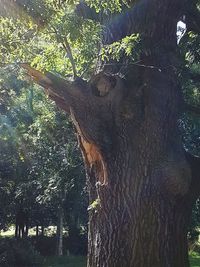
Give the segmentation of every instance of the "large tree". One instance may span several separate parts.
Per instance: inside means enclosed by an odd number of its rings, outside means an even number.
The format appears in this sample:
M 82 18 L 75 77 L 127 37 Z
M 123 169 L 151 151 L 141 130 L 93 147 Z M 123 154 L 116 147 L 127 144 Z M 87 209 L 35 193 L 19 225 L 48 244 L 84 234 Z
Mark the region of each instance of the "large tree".
M 87 172 L 87 182 L 90 202 L 89 211 L 88 267 L 160 267 L 169 266 L 173 267 L 188 266 L 187 237 L 187 229 L 193 204 L 199 193 L 200 185 L 199 171 L 200 171 L 199 159 L 191 155 L 184 150 L 178 124 L 181 113 L 186 107 L 199 113 L 199 109 L 184 104 L 182 98 L 182 92 L 180 83 L 181 63 L 177 41 L 177 22 L 185 16 L 188 29 L 199 33 L 198 21 L 200 17 L 196 1 L 176 0 L 140 0 L 136 1 L 128 1 L 130 6 L 121 5 L 121 13 L 116 14 L 112 13 L 112 4 L 116 1 L 111 1 L 111 12 L 95 13 L 98 8 L 98 1 L 90 1 L 95 8 L 91 9 L 84 3 L 79 4 L 76 9 L 76 13 L 81 17 L 93 19 L 103 24 L 102 46 L 111 44 L 133 34 L 139 34 L 141 46 L 139 50 L 137 63 L 129 63 L 127 54 L 121 55 L 119 62 L 105 54 L 106 62 L 101 59 L 98 63 L 98 69 L 88 82 L 77 76 L 70 48 L 67 41 L 64 44 L 72 65 L 75 78 L 73 83 L 51 73 L 44 74 L 25 64 L 20 65 L 42 86 L 57 105 L 71 115 L 76 129 Z

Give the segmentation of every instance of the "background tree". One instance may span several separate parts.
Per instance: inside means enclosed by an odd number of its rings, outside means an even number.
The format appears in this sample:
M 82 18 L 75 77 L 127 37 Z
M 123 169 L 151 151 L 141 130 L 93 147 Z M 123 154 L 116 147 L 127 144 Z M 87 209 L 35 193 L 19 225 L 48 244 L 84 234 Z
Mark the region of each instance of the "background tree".
M 76 209 L 71 208 L 68 202 L 69 194 L 73 203 L 72 207 L 78 205 L 80 209 L 84 210 L 87 206 L 84 189 L 84 179 L 83 168 L 75 137 L 72 130 L 72 125 L 65 115 L 58 111 L 53 103 L 47 100 L 44 94 L 36 87 L 22 80 L 22 78 L 16 76 L 16 67 L 9 67 L 1 70 L 1 104 L 5 110 L 1 112 L 2 127 L 1 128 L 1 176 L 2 206 L 1 229 L 5 227 L 9 227 L 11 223 L 16 224 L 16 237 L 24 237 L 28 235 L 28 228 L 36 226 L 36 235 L 44 235 L 44 227 L 51 225 L 57 225 L 59 214 L 57 208 L 61 205 L 64 224 L 60 232 L 62 235 L 64 228 L 74 228 L 70 218 L 78 216 Z M 79 222 L 76 226 L 79 232 L 81 227 L 85 225 L 85 217 L 81 212 L 78 214 Z M 7 72 L 12 70 L 11 75 Z M 43 105 L 46 100 L 46 106 Z

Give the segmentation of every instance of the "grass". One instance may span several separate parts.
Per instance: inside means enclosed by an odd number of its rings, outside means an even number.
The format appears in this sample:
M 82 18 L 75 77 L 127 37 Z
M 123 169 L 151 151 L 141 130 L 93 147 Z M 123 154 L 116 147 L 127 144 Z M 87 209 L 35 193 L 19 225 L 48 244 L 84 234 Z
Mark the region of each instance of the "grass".
M 86 257 L 76 256 L 64 256 L 60 257 L 50 257 L 46 258 L 44 265 L 44 267 L 86 267 Z
M 44 264 L 43 267 L 86 267 L 86 257 L 76 256 L 65 256 L 61 257 L 51 256 L 53 257 L 49 257 L 45 258 Z M 190 267 L 200 267 L 200 254 L 195 252 L 191 252 L 190 255 Z M 0 237 L 12 237 L 14 234 L 14 227 L 11 227 L 8 231 L 4 232 L 0 232 Z M 31 229 L 32 235 L 35 235 L 35 229 Z M 54 230 L 50 229 L 48 229 L 49 231 L 50 232 Z
M 48 257 L 45 261 L 44 267 L 86 267 L 86 259 L 85 257 L 69 256 L 65 256 L 61 257 Z M 194 252 L 190 254 L 190 261 L 191 267 L 200 267 L 200 254 Z
M 197 252 L 192 252 L 190 255 L 190 261 L 191 267 L 200 267 L 200 254 L 196 253 Z

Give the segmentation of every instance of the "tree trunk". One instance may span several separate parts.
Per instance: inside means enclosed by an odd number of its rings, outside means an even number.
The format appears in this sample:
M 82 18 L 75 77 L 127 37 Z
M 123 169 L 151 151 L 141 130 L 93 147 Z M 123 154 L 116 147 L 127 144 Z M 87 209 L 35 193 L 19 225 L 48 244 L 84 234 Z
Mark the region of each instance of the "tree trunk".
M 44 236 L 44 225 L 42 225 L 41 228 L 41 235 Z
M 157 172 L 156 167 L 152 168 L 151 173 L 148 169 L 145 175 L 145 167 L 146 163 L 142 160 L 137 171 L 133 168 L 134 163 L 130 158 L 129 150 L 127 146 L 119 157 L 117 164 L 111 167 L 111 170 L 114 175 L 109 174 L 109 179 L 113 179 L 116 183 L 108 186 L 104 185 L 100 185 L 98 189 L 99 206 L 90 211 L 89 226 L 89 252 L 88 267 L 95 267 L 99 266 L 112 267 L 147 267 L 145 266 L 163 267 L 168 266 L 172 267 L 188 266 L 187 235 L 188 213 L 187 206 L 179 195 L 174 196 L 160 188 L 160 180 L 167 178 L 167 172 L 165 178 L 157 174 L 154 176 L 154 171 Z M 124 158 L 129 159 L 129 164 L 125 165 Z M 172 174 L 174 166 L 167 166 L 168 170 L 172 169 Z M 174 190 L 172 185 L 172 191 Z
M 25 226 L 25 237 L 28 237 L 29 231 L 29 225 L 27 223 Z
M 57 249 L 56 247 L 57 254 L 58 256 L 62 256 L 63 254 L 63 218 L 64 214 L 63 213 L 63 209 L 61 205 L 58 209 L 58 217 L 57 232 Z
M 103 32 L 108 35 L 103 38 L 110 43 L 132 33 L 140 33 L 142 41 L 142 51 L 140 57 L 140 64 L 128 64 L 124 73 L 116 72 L 118 64 L 104 64 L 101 72 L 88 82 L 78 78 L 72 84 L 49 73 L 46 76 L 26 65 L 22 65 L 36 81 L 46 89 L 49 95 L 60 107 L 71 115 L 77 131 L 80 146 L 85 162 L 89 195 L 89 216 L 88 267 L 189 267 L 187 248 L 187 228 L 193 202 L 197 194 L 193 190 L 196 184 L 191 178 L 195 172 L 191 170 L 182 145 L 178 126 L 181 104 L 181 90 L 178 80 L 178 71 L 179 63 L 177 49 L 176 29 L 177 23 L 183 12 L 183 0 L 139 0 L 131 10 L 122 15 L 123 22 L 119 19 L 107 24 L 108 28 Z
M 16 222 L 15 229 L 15 238 L 18 238 L 19 228 L 19 226 Z
M 93 145 L 93 152 L 82 142 L 82 148 L 87 167 L 90 201 L 89 228 L 88 267 L 184 267 L 189 266 L 187 246 L 187 229 L 191 208 L 191 203 L 188 199 L 191 176 L 189 166 L 186 161 L 179 134 L 177 123 L 179 114 L 178 109 L 180 101 L 180 90 L 176 75 L 171 67 L 167 68 L 169 56 L 166 51 L 166 55 L 158 55 L 143 57 L 143 61 L 146 66 L 155 66 L 151 69 L 147 68 L 139 72 L 139 87 L 135 88 L 136 81 L 133 73 L 129 77 L 129 87 L 127 95 L 120 106 L 120 113 L 112 124 L 112 132 L 107 132 L 108 139 L 112 135 L 112 145 L 98 149 L 99 145 Z M 100 136 L 106 135 L 101 130 Z M 94 158 L 100 152 L 101 156 Z
M 39 225 L 36 225 L 36 237 L 40 236 L 39 235 Z

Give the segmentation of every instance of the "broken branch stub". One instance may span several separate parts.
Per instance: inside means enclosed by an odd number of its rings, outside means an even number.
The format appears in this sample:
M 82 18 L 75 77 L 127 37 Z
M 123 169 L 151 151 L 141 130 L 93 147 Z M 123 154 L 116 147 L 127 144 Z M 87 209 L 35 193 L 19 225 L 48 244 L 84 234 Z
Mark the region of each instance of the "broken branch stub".
M 87 87 L 87 83 L 85 82 L 81 79 L 80 78 L 75 80 L 74 82 L 70 82 L 50 72 L 43 73 L 33 68 L 29 65 L 24 63 L 25 64 L 20 64 L 21 67 L 27 71 L 28 76 L 30 76 L 33 80 L 36 83 L 44 88 L 47 94 L 51 99 L 55 101 L 57 105 L 66 111 L 69 112 L 70 108 L 72 108 L 80 102 L 83 103 L 86 96 L 86 89 L 84 93 L 84 88 L 82 87 Z
M 60 108 L 71 115 L 78 133 L 84 140 L 86 142 L 90 144 L 96 144 L 99 151 L 105 150 L 112 143 L 110 134 L 111 130 L 113 117 L 116 117 L 116 122 L 121 122 L 118 111 L 120 108 L 121 103 L 124 99 L 125 90 L 124 89 L 124 84 L 121 78 L 115 75 L 113 75 L 102 73 L 97 74 L 89 83 L 80 78 L 76 78 L 72 83 L 62 78 L 49 72 L 45 74 L 33 68 L 27 64 L 21 64 L 21 67 L 25 69 L 30 77 L 32 77 L 35 82 L 43 87 L 48 95 L 56 104 Z M 93 93 L 93 88 L 96 88 L 97 94 Z

